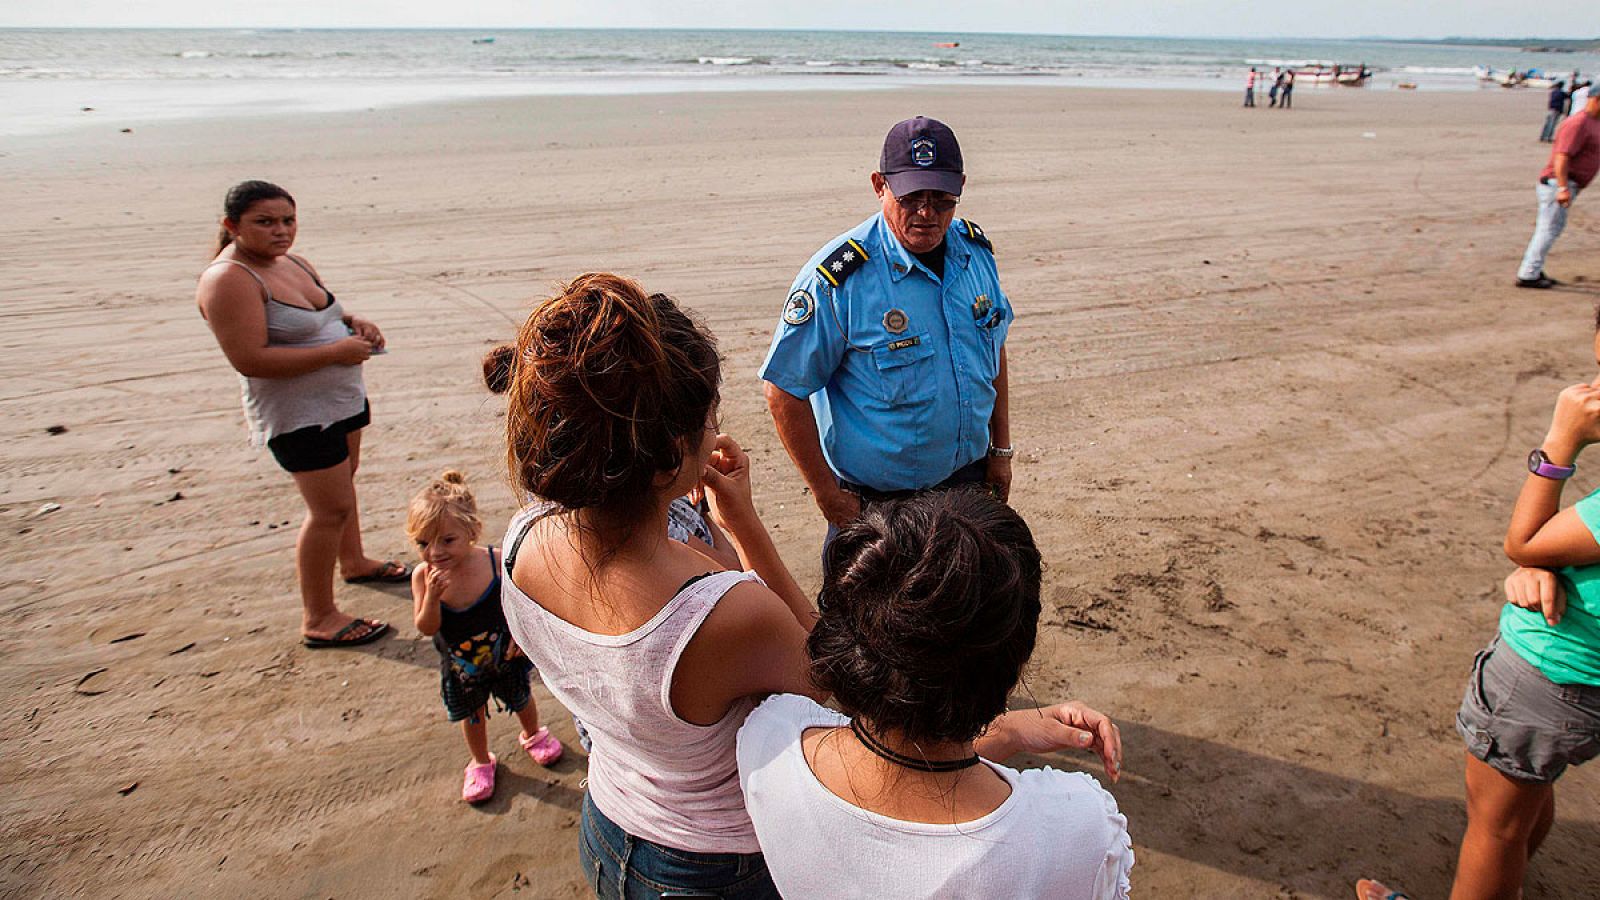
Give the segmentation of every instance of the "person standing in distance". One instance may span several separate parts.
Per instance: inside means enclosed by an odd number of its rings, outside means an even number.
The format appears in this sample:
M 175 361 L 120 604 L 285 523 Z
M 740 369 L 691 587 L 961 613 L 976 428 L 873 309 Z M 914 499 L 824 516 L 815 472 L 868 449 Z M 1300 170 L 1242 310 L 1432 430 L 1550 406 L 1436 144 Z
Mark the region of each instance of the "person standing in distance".
M 829 533 L 858 517 L 863 502 L 907 496 L 921 490 L 986 482 L 1000 500 L 1007 500 L 1012 479 L 1005 342 L 1014 311 L 1000 284 L 990 241 L 975 223 L 953 217 L 965 183 L 963 160 L 955 134 L 943 122 L 918 116 L 890 128 L 871 183 L 882 210 L 825 245 L 809 260 L 792 285 L 760 375 L 779 436 L 830 525 Z
M 1540 176 L 1536 189 L 1539 204 L 1535 229 L 1518 271 L 1516 285 L 1523 288 L 1546 289 L 1559 283 L 1544 273 L 1543 266 L 1549 250 L 1565 226 L 1568 208 L 1579 192 L 1585 189 L 1600 169 L 1600 94 L 1590 92 L 1581 109 L 1574 105 L 1574 114 L 1557 128 L 1550 158 Z

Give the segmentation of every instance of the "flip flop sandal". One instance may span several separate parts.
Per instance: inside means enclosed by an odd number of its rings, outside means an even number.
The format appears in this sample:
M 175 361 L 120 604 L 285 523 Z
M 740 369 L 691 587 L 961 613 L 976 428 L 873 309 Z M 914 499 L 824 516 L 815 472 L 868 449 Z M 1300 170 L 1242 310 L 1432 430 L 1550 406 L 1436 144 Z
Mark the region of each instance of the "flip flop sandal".
M 532 735 L 525 737 L 519 737 L 519 742 L 522 747 L 535 762 L 543 766 L 551 766 L 563 756 L 564 748 L 560 741 L 548 732 L 547 727 L 541 727 Z
M 1368 894 L 1366 888 L 1373 887 L 1383 892 L 1380 900 L 1410 900 L 1409 896 L 1399 891 L 1390 889 L 1383 883 L 1367 879 L 1359 879 L 1355 885 L 1356 893 L 1358 900 L 1367 900 Z
M 465 768 L 462 792 L 462 800 L 470 804 L 482 803 L 492 798 L 495 790 L 497 759 L 491 751 L 489 763 L 483 764 L 471 763 Z
M 346 584 L 387 583 L 400 583 L 408 581 L 411 576 L 411 569 L 406 565 L 393 560 L 386 560 L 377 567 L 373 572 L 343 579 Z
M 343 627 L 330 638 L 320 638 L 304 635 L 302 641 L 305 647 L 312 649 L 319 649 L 357 646 L 373 642 L 389 632 L 390 626 L 385 622 L 357 618 Z M 367 627 L 368 632 L 354 637 L 349 636 L 361 626 Z

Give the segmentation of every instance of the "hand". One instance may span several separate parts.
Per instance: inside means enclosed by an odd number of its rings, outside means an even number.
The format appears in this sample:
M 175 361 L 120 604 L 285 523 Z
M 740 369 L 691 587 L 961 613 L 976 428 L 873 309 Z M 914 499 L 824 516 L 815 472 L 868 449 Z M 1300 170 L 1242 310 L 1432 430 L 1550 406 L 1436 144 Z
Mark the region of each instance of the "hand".
M 986 476 L 985 480 L 992 488 L 998 500 L 1008 503 L 1012 480 L 1012 459 L 990 456 L 987 459 Z
M 1068 748 L 1092 750 L 1101 757 L 1107 775 L 1113 783 L 1120 779 L 1122 758 L 1120 731 L 1110 718 L 1076 700 L 1034 710 L 1019 710 L 1006 713 L 1001 719 L 1013 752 L 1048 753 Z
M 352 335 L 334 343 L 334 364 L 354 366 L 364 363 L 372 355 L 373 345 L 366 339 L 359 336 Z
M 450 587 L 452 580 L 450 572 L 436 565 L 430 565 L 426 577 L 426 594 L 436 599 L 441 597 Z
M 1569 207 L 1572 201 L 1572 196 L 1569 187 L 1563 186 L 1557 189 L 1556 198 L 1558 205 L 1564 208 Z
M 376 325 L 365 319 L 353 315 L 349 317 L 348 325 L 354 335 L 368 341 L 374 351 L 383 350 L 386 345 L 385 339 Z
M 1571 464 L 1576 455 L 1583 447 L 1600 441 L 1600 388 L 1593 384 L 1575 384 L 1563 390 L 1558 398 L 1544 449 L 1558 465 Z
M 524 656 L 518 645 L 513 640 L 508 642 L 505 658 L 508 661 L 514 660 Z
M 738 524 L 746 524 L 755 514 L 750 477 L 749 457 L 732 437 L 719 433 L 709 460 L 702 474 L 700 485 L 706 494 L 713 517 L 720 527 L 731 530 Z
M 860 496 L 835 485 L 831 490 L 817 493 L 816 498 L 819 508 L 827 520 L 836 527 L 842 527 L 860 517 L 862 504 Z
M 1558 577 L 1547 569 L 1523 567 L 1516 570 L 1505 579 L 1507 601 L 1519 607 L 1542 613 L 1548 624 L 1553 627 L 1559 623 L 1566 607 L 1566 592 Z

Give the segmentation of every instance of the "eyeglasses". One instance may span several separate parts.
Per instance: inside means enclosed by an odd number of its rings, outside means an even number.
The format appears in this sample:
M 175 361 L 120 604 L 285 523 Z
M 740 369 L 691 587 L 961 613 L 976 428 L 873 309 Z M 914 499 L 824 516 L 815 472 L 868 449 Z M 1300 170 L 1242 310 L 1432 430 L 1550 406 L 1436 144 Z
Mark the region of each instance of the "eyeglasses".
M 919 191 L 903 196 L 896 196 L 895 200 L 902 210 L 911 213 L 918 213 L 925 207 L 935 214 L 943 214 L 953 211 L 960 202 L 961 197 L 932 191 Z

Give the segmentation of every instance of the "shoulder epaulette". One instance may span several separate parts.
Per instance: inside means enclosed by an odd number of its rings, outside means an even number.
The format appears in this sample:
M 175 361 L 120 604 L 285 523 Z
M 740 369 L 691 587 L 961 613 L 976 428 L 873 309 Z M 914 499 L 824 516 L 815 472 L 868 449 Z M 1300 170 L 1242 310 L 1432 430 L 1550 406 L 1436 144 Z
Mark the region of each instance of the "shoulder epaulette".
M 846 240 L 833 250 L 816 268 L 823 278 L 835 288 L 839 287 L 850 275 L 870 258 L 864 248 L 857 240 L 851 238 Z
M 981 245 L 993 254 L 993 245 L 986 235 L 978 225 L 968 220 L 962 219 L 961 224 L 963 233 L 971 240 Z

